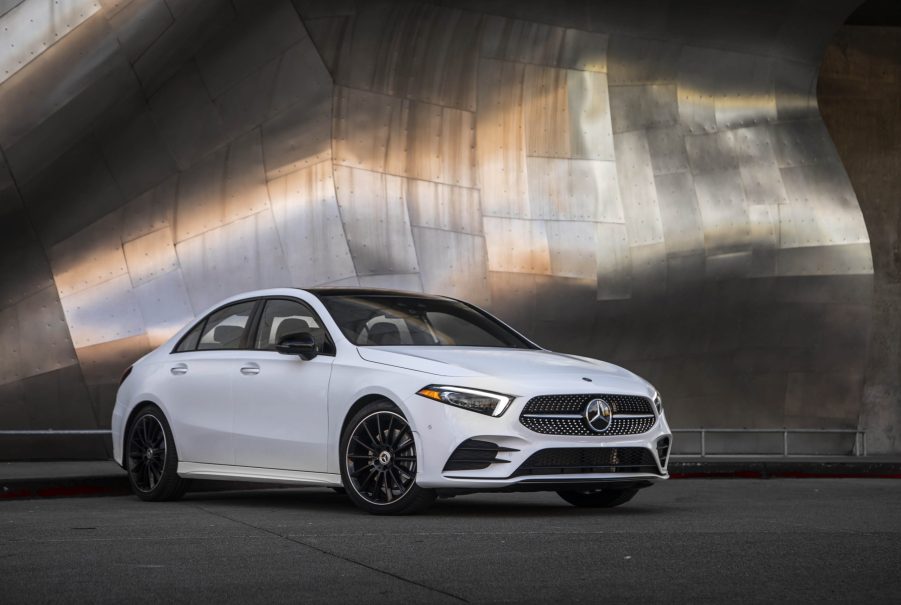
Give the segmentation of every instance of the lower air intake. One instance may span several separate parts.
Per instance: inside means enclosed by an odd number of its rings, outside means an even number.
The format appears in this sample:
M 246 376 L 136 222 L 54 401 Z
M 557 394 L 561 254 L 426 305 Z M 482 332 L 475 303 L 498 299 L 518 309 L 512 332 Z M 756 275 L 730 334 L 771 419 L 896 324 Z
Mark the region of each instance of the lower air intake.
M 553 448 L 541 450 L 531 455 L 510 477 L 515 477 L 527 475 L 588 474 L 601 473 L 649 473 L 660 474 L 651 450 L 640 447 L 631 448 Z

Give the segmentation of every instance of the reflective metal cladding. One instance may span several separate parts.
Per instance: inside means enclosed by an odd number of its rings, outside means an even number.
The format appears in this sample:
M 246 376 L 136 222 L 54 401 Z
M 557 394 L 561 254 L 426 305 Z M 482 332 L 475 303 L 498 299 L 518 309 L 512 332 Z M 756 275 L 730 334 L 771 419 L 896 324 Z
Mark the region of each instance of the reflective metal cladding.
M 857 1 L 757 3 L 615 2 L 385 2 L 112 0 L 57 2 L 26 0 L 1 7 L 0 26 L 15 31 L 15 48 L 0 48 L 0 345 L 0 427 L 10 429 L 107 427 L 119 375 L 127 365 L 223 296 L 265 286 L 341 284 L 395 287 L 448 294 L 484 305 L 548 348 L 601 357 L 645 375 L 663 392 L 673 425 L 735 427 L 857 427 L 871 307 L 872 264 L 868 236 L 853 189 L 819 115 L 813 85 L 825 43 Z M 102 446 L 81 439 L 0 441 L 0 456 L 92 455 Z

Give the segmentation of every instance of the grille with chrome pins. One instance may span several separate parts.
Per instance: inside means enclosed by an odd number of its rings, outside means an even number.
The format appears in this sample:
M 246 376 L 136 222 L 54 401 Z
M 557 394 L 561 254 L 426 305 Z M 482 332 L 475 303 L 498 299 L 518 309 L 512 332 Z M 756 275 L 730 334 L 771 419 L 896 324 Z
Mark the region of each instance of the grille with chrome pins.
M 652 401 L 644 397 L 627 395 L 603 394 L 569 394 L 565 395 L 545 395 L 534 397 L 527 402 L 520 416 L 520 422 L 527 428 L 537 433 L 555 435 L 594 436 L 608 436 L 641 434 L 651 429 L 656 422 Z M 595 399 L 603 399 L 611 408 L 611 417 L 609 425 L 604 431 L 597 431 L 590 426 L 585 416 L 586 407 Z

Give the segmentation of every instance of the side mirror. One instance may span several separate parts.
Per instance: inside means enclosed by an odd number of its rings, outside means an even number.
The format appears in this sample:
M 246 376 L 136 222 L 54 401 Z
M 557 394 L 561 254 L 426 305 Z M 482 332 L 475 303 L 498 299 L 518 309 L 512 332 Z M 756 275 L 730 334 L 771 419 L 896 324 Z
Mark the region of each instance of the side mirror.
M 307 332 L 296 333 L 288 334 L 281 338 L 276 345 L 276 351 L 282 354 L 289 355 L 297 355 L 306 360 L 310 360 L 316 357 L 319 353 L 319 349 L 312 335 Z

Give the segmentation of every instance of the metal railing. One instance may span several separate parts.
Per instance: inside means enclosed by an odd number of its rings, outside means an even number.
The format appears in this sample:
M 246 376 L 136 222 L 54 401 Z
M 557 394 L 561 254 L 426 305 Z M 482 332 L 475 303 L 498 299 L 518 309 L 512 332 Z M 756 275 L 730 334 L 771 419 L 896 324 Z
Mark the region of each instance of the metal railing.
M 671 457 L 692 457 L 696 456 L 705 457 L 766 457 L 779 456 L 783 457 L 802 456 L 806 457 L 846 455 L 855 456 L 867 456 L 867 450 L 866 431 L 857 429 L 792 429 L 788 428 L 768 429 L 726 429 L 701 428 L 697 429 L 672 429 L 673 434 L 698 434 L 700 438 L 700 453 L 673 453 Z M 711 453 L 707 451 L 707 434 L 729 434 L 736 433 L 745 435 L 762 434 L 782 434 L 782 453 L 729 453 L 725 452 Z M 854 434 L 854 442 L 850 454 L 832 454 L 790 453 L 789 438 L 790 434 L 816 434 L 820 435 L 835 434 Z

